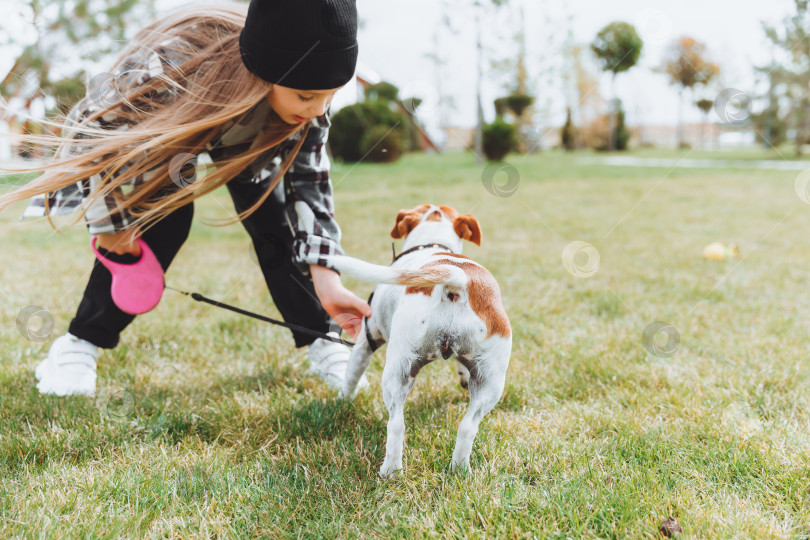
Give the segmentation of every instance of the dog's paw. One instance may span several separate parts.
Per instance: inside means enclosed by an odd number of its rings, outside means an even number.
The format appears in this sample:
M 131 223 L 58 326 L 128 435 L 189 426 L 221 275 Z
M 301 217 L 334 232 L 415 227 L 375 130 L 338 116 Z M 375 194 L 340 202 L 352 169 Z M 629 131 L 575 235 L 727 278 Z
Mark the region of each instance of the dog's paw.
M 358 394 L 359 388 L 355 386 L 353 389 L 349 389 L 344 386 L 338 393 L 338 398 L 351 401 L 355 399 Z
M 470 469 L 469 464 L 469 460 L 467 459 L 463 460 L 459 460 L 453 459 L 450 464 L 450 471 L 453 473 L 463 474 L 468 473 Z
M 402 468 L 402 464 L 397 464 L 386 460 L 381 467 L 378 475 L 382 478 L 393 478 L 397 476 L 399 472 Z

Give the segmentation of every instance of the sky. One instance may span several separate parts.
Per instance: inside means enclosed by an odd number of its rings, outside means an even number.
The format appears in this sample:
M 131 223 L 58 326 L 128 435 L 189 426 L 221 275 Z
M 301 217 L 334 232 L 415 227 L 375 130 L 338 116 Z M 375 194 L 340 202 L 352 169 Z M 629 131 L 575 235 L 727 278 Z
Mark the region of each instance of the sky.
M 501 80 L 489 68 L 490 61 L 514 56 L 514 33 L 522 19 L 526 36 L 531 93 L 539 97 L 535 120 L 541 125 L 561 125 L 567 100 L 552 69 L 561 65 L 560 49 L 570 30 L 574 40 L 587 45 L 603 26 L 617 19 L 633 23 L 646 43 L 638 66 L 617 78 L 616 92 L 625 104 L 628 124 L 676 124 L 679 97 L 664 75 L 650 71 L 660 64 L 665 47 L 676 38 L 687 34 L 708 45 L 708 57 L 719 64 L 723 72 L 716 86 L 705 93 L 713 99 L 722 88 L 735 88 L 748 93 L 754 89 L 754 65 L 767 64 L 771 50 L 762 32 L 760 20 L 776 26 L 792 11 L 793 0 L 682 0 L 676 2 L 657 0 L 566 0 L 510 0 L 513 9 L 486 15 L 482 26 L 486 56 L 482 100 L 488 122 L 495 116 L 492 101 L 506 93 Z M 358 36 L 360 69 L 371 71 L 400 88 L 402 97 L 417 95 L 424 100 L 420 113 L 427 124 L 436 126 L 444 109 L 444 123 L 457 127 L 471 127 L 475 124 L 476 64 L 474 0 L 356 0 L 362 25 Z M 25 36 L 19 24 L 19 0 L 0 0 L 0 41 L 4 33 Z M 185 0 L 164 0 L 158 3 L 161 13 L 189 2 Z M 13 55 L 0 50 L 0 74 L 8 71 Z M 336 99 L 336 106 L 352 99 L 353 89 L 348 85 Z M 454 109 L 438 108 L 438 95 L 450 96 L 454 102 Z M 600 77 L 600 91 L 605 98 L 611 95 L 608 75 Z M 700 121 L 698 109 L 685 107 L 685 121 Z M 445 63 L 440 69 L 426 56 L 435 52 Z M 442 24 L 443 15 L 449 20 L 450 28 Z M 522 6 L 524 15 L 521 20 L 516 9 Z
M 638 66 L 617 78 L 617 93 L 624 102 L 629 123 L 673 124 L 677 122 L 678 95 L 665 76 L 650 70 L 660 64 L 666 46 L 677 37 L 689 35 L 706 44 L 709 57 L 720 65 L 723 71 L 718 87 L 707 93 L 713 98 L 724 87 L 736 88 L 748 93 L 754 85 L 753 66 L 767 63 L 771 53 L 759 21 L 778 24 L 792 11 L 793 0 L 681 0 L 677 2 L 654 0 L 612 0 L 608 2 L 593 0 L 512 0 L 513 5 L 524 5 L 528 53 L 536 62 L 529 66 L 530 75 L 534 75 L 534 92 L 543 102 L 552 99 L 548 121 L 558 125 L 564 122 L 565 98 L 556 83 L 544 81 L 544 66 L 559 60 L 559 46 L 565 38 L 569 27 L 576 41 L 588 44 L 603 26 L 617 19 L 633 23 L 646 43 Z M 432 39 L 440 17 L 440 2 L 436 0 L 410 0 L 406 3 L 387 0 L 358 0 L 358 9 L 365 24 L 360 34 L 361 60 L 378 71 L 381 77 L 403 88 L 412 81 L 423 80 L 435 85 L 434 66 L 416 51 L 428 52 L 435 49 Z M 446 45 L 438 48 L 453 61 L 445 69 L 446 88 L 454 95 L 458 109 L 450 123 L 468 127 L 475 122 L 475 58 L 473 22 L 461 9 L 448 13 L 459 28 L 459 34 L 445 40 Z M 506 21 L 489 19 L 484 36 L 492 57 L 505 56 L 511 52 L 507 46 L 511 25 Z M 502 88 L 491 83 L 486 86 L 483 99 L 489 120 L 495 114 L 491 102 L 504 93 Z M 611 94 L 609 76 L 600 78 L 601 93 L 608 98 Z M 700 121 L 700 111 L 685 109 L 685 120 Z

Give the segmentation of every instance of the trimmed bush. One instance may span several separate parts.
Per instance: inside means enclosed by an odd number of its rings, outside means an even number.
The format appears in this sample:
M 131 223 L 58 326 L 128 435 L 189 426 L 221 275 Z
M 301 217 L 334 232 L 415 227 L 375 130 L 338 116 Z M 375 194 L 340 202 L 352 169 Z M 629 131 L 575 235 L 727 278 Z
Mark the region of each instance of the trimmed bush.
M 380 83 L 369 85 L 366 91 L 367 100 L 372 101 L 378 100 L 391 101 L 397 101 L 399 100 L 398 96 L 399 90 L 396 86 L 388 82 L 382 81 Z
M 627 149 L 629 140 L 631 135 L 625 124 L 625 113 L 621 106 L 618 110 L 616 117 L 616 125 L 613 134 L 615 151 L 623 151 Z
M 534 102 L 534 97 L 523 94 L 512 94 L 505 98 L 507 107 L 518 117 L 522 116 L 523 112 Z
M 515 126 L 505 121 L 501 118 L 496 118 L 495 122 L 483 125 L 483 149 L 486 156 L 490 161 L 500 161 L 511 151 L 515 150 L 517 143 L 517 135 Z
M 494 104 L 496 116 L 500 117 L 505 115 L 509 111 L 509 106 L 506 97 L 502 97 L 494 100 Z
M 407 135 L 408 119 L 402 114 L 392 110 L 389 102 L 377 100 L 363 102 L 342 108 L 331 118 L 332 124 L 330 129 L 329 142 L 332 153 L 335 158 L 348 162 L 359 161 L 365 153 L 362 144 L 364 136 L 377 127 L 385 127 L 385 131 L 395 126 L 393 132 L 398 134 L 401 142 Z
M 570 106 L 567 110 L 567 117 L 566 122 L 561 132 L 561 140 L 563 148 L 568 151 L 573 151 L 576 147 L 576 129 L 573 124 Z
M 395 161 L 400 158 L 403 152 L 403 144 L 401 135 L 396 129 L 392 130 L 389 126 L 378 125 L 366 132 L 362 138 L 360 146 L 366 161 L 381 163 Z

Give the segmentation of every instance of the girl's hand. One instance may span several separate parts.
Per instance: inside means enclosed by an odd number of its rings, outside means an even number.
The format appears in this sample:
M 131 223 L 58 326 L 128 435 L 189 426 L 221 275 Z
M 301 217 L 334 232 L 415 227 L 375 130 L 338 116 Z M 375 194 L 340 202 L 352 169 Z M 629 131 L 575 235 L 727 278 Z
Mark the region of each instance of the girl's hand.
M 131 254 L 135 256 L 140 256 L 141 252 L 140 245 L 135 241 L 140 235 L 140 231 L 136 226 L 121 232 L 113 234 L 101 234 L 97 235 L 97 246 L 114 253 L 121 254 Z
M 362 317 L 371 317 L 371 309 L 368 304 L 343 286 L 338 273 L 328 268 L 317 265 L 310 265 L 310 270 L 316 294 L 326 312 L 344 329 L 355 339 L 362 327 Z

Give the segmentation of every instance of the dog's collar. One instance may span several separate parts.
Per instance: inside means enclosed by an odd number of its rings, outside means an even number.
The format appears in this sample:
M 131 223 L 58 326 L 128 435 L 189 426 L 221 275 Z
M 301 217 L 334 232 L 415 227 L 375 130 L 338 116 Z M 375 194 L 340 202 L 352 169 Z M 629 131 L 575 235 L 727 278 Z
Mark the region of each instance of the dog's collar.
M 394 248 L 394 244 L 392 241 L 392 248 L 393 258 L 392 262 L 394 262 L 403 256 L 413 252 L 428 248 L 436 247 L 445 249 L 452 254 L 452 250 L 448 247 L 442 244 L 434 243 L 424 244 L 415 246 L 397 255 Z

